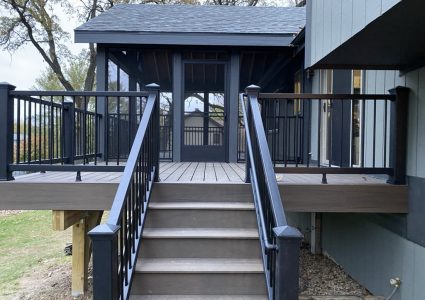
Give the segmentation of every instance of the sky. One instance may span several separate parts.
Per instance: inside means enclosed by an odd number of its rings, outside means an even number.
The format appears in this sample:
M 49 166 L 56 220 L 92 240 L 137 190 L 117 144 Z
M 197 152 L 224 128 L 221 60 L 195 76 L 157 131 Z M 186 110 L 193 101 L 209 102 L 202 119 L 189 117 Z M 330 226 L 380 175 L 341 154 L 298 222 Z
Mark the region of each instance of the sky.
M 15 86 L 20 90 L 27 90 L 32 88 L 35 84 L 35 80 L 47 66 L 40 54 L 31 44 L 27 44 L 16 51 L 12 54 L 6 51 L 0 50 L 0 82 L 7 82 Z M 55 11 L 55 12 L 61 21 L 61 25 L 63 29 L 71 33 L 71 38 L 68 44 L 69 49 L 74 53 L 78 53 L 82 49 L 88 46 L 86 44 L 77 44 L 73 43 L 74 38 L 72 30 L 81 25 L 81 21 L 74 17 L 68 15 L 60 10 Z M 281 5 L 289 0 L 271 0 L 275 4 Z M 69 2 L 77 4 L 79 0 L 72 0 Z M 0 15 L 5 13 L 0 11 Z

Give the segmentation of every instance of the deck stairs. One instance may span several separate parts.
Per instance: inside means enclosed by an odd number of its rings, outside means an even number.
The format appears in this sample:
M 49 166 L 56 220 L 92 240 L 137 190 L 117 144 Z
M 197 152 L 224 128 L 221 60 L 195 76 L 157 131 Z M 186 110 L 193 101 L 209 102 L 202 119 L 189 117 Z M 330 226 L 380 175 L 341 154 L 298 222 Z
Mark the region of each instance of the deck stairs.
M 251 198 L 244 195 L 238 195 L 239 185 L 226 184 L 217 189 L 217 185 L 181 183 L 172 185 L 172 190 L 164 184 L 155 187 L 149 208 L 132 288 L 131 300 L 160 299 L 192 300 L 197 299 L 239 299 L 254 300 L 266 299 L 266 288 L 254 205 Z

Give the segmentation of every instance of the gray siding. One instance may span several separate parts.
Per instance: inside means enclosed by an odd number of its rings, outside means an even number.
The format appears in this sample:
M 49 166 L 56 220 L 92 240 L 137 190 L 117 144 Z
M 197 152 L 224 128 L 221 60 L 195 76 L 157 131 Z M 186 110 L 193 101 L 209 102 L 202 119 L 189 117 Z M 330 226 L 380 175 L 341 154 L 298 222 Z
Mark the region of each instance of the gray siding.
M 425 248 L 413 243 L 382 227 L 367 220 L 364 216 L 340 214 L 324 214 L 323 219 L 323 246 L 324 252 L 331 256 L 339 264 L 355 279 L 365 286 L 375 295 L 388 296 L 391 292 L 392 288 L 389 283 L 390 278 L 399 277 L 402 281 L 401 287 L 392 300 L 416 300 L 425 298 Z
M 384 13 L 401 0 L 308 0 L 307 17 L 311 17 L 311 28 L 307 28 L 307 33 L 306 38 L 310 40 L 305 44 L 311 45 L 311 49 L 305 52 L 310 55 L 306 59 L 306 68 L 314 64 L 359 31 L 372 21 Z
M 366 80 L 365 89 L 366 93 L 387 93 L 389 89 L 399 86 L 405 86 L 410 88 L 409 106 L 408 131 L 407 162 L 407 175 L 425 178 L 425 116 L 425 89 L 425 67 L 420 69 L 410 72 L 403 76 L 399 76 L 399 71 L 366 71 Z

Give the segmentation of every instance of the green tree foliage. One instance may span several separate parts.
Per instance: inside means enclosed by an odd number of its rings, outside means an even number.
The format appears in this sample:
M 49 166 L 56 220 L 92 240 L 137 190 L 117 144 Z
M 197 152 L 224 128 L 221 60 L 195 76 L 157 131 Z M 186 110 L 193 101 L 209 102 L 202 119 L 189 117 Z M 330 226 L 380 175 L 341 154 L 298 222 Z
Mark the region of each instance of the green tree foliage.
M 64 63 L 63 70 L 65 78 L 68 80 L 75 90 L 83 91 L 84 89 L 85 74 L 87 74 L 88 70 L 87 59 L 88 61 L 88 55 L 87 51 L 82 51 L 78 56 L 72 57 L 72 59 Z M 63 86 L 56 75 L 51 68 L 47 67 L 40 75 L 36 80 L 34 88 L 38 90 L 63 90 Z

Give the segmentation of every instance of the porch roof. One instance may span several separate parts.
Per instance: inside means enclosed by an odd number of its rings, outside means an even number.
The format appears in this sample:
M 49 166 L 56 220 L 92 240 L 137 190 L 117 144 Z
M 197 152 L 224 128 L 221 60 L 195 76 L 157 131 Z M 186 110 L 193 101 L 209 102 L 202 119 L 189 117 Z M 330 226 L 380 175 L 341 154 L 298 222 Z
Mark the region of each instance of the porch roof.
M 75 40 L 78 44 L 87 42 L 117 44 L 145 44 L 168 45 L 257 46 L 288 46 L 299 31 L 304 27 L 306 18 L 305 9 L 301 7 L 247 7 L 176 5 L 159 5 L 123 4 L 114 7 L 75 29 Z

